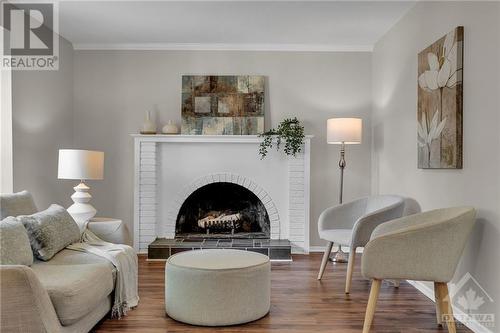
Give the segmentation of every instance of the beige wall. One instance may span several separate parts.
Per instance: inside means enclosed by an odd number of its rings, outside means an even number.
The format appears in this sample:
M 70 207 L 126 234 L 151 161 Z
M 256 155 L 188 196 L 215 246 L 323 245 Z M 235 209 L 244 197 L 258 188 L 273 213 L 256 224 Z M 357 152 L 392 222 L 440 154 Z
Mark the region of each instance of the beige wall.
M 33 192 L 38 209 L 45 209 L 50 203 L 58 203 L 67 206 L 71 203 L 72 183 L 57 179 L 58 148 L 71 148 L 73 141 L 73 49 L 71 44 L 60 37 L 59 71 L 12 71 L 12 119 L 13 141 L 13 162 L 14 192 L 25 189 Z
M 190 51 L 75 51 L 74 78 L 75 144 L 81 148 L 105 150 L 105 180 L 91 183 L 97 214 L 123 218 L 132 231 L 133 195 L 133 142 L 129 134 L 137 132 L 144 116 L 144 111 L 156 108 L 160 124 L 170 119 L 180 122 L 180 91 L 182 74 L 206 73 L 217 74 L 255 74 L 267 76 L 266 127 L 273 126 L 286 117 L 296 116 L 305 123 L 306 133 L 315 135 L 312 145 L 311 192 L 311 245 L 323 245 L 317 236 L 316 221 L 322 210 L 337 202 L 338 180 L 338 146 L 326 145 L 326 118 L 338 116 L 359 116 L 365 120 L 366 135 L 364 145 L 348 147 L 345 196 L 348 199 L 368 194 L 370 190 L 370 138 L 369 134 L 371 105 L 371 53 L 302 53 L 280 52 L 212 52 Z M 259 157 L 256 150 L 254 159 L 259 163 Z
M 499 97 L 500 87 L 500 3 L 420 2 L 377 43 L 373 53 L 373 79 L 374 101 L 373 119 L 372 186 L 373 193 L 399 193 L 417 198 L 424 210 L 448 206 L 471 205 L 477 208 L 478 218 L 475 231 L 466 249 L 455 278 L 455 283 L 465 272 L 470 272 L 494 299 L 497 305 L 500 300 L 500 139 Z M 458 25 L 463 25 L 465 33 L 464 50 L 463 165 L 463 170 L 417 170 L 416 112 L 417 98 L 417 53 Z M 499 305 L 480 309 L 485 313 L 496 313 L 498 333 Z

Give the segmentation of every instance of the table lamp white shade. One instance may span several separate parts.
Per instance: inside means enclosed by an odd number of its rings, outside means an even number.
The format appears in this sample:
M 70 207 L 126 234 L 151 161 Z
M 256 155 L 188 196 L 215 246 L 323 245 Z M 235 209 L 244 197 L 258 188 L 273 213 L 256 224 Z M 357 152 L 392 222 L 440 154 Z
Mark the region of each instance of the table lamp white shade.
M 72 149 L 59 149 L 58 174 L 58 178 L 61 179 L 95 180 L 103 179 L 104 153 L 99 151 L 82 150 Z
M 362 119 L 358 118 L 332 118 L 327 120 L 327 144 L 360 144 L 362 140 Z
M 77 223 L 82 231 L 83 231 L 88 221 L 96 215 L 96 210 L 89 202 L 92 197 L 89 192 L 90 188 L 82 180 L 98 180 L 103 179 L 104 159 L 104 153 L 99 151 L 80 150 L 72 149 L 59 149 L 58 174 L 58 179 L 72 179 L 81 180 L 80 184 L 74 187 L 75 192 L 71 197 L 74 203 L 67 210 Z

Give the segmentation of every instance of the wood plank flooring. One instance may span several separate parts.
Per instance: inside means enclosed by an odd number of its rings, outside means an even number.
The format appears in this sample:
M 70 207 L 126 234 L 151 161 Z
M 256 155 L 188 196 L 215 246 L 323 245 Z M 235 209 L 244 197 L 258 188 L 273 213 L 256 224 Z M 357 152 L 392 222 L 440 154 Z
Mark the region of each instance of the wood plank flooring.
M 214 328 L 191 326 L 174 321 L 166 316 L 164 310 L 164 262 L 148 262 L 143 255 L 139 258 L 139 291 L 141 299 L 138 307 L 121 320 L 105 319 L 94 328 L 95 332 L 247 332 L 277 332 L 281 333 L 312 332 L 361 332 L 371 283 L 361 277 L 359 264 L 361 260 L 356 260 L 357 264 L 354 271 L 351 295 L 344 295 L 345 274 L 348 264 L 333 264 L 329 262 L 322 281 L 316 280 L 321 258 L 319 252 L 309 255 L 294 255 L 293 263 L 272 263 L 272 288 L 271 311 L 266 317 L 246 325 Z M 447 332 L 446 328 L 440 328 L 436 323 L 434 303 L 404 281 L 398 289 L 385 282 L 382 286 L 371 332 L 403 332 L 407 333 L 420 332 Z M 458 322 L 457 332 L 472 332 Z

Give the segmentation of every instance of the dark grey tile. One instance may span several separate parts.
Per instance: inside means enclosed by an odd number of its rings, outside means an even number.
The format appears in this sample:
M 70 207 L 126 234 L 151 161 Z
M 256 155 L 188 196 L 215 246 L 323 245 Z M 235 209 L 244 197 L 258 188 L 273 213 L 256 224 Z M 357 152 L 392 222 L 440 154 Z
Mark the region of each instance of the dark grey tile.
M 149 247 L 148 250 L 148 259 L 167 259 L 170 255 L 170 247 L 156 248 Z
M 249 247 L 253 247 L 253 241 L 251 240 L 235 239 L 232 244 L 233 247 L 244 247 L 242 248 Z
M 185 247 L 194 248 L 198 248 L 202 247 L 202 243 L 195 242 L 191 242 L 185 241 L 184 242 L 173 245 L 173 246 L 178 247 Z
M 156 247 L 161 247 L 173 245 L 177 243 L 176 240 L 177 239 L 168 239 L 162 238 L 158 238 L 150 244 L 149 247 L 155 248 Z
M 270 240 L 259 240 L 261 244 L 262 247 L 268 247 L 270 244 Z
M 277 248 L 271 248 L 269 249 L 270 253 L 270 256 L 269 254 L 271 260 L 291 260 L 291 248 L 288 248 L 281 247 Z
M 149 245 L 148 250 L 148 259 L 167 259 L 170 255 L 181 252 L 197 249 L 221 248 L 246 250 L 264 254 L 270 256 L 271 260 L 291 260 L 291 243 L 287 240 L 252 239 L 213 239 L 179 238 L 172 239 L 158 238 Z
M 233 239 L 233 243 L 244 244 L 250 244 L 254 241 L 250 239 Z
M 269 246 L 272 247 L 290 247 L 291 245 L 289 240 L 285 239 L 281 239 L 279 240 L 270 240 L 269 242 Z
M 265 248 L 247 248 L 248 251 L 260 253 L 265 255 L 269 256 L 269 249 Z
M 218 241 L 206 241 L 201 244 L 201 245 L 203 248 L 207 247 L 211 248 L 210 247 L 214 248 L 212 247 L 217 247 Z
M 206 240 L 200 239 L 194 239 L 188 238 L 183 241 L 185 242 L 196 243 L 200 243 L 199 244 L 204 242 Z
M 171 255 L 173 255 L 177 253 L 188 251 L 190 251 L 193 249 L 191 248 L 174 247 L 172 247 L 171 250 Z

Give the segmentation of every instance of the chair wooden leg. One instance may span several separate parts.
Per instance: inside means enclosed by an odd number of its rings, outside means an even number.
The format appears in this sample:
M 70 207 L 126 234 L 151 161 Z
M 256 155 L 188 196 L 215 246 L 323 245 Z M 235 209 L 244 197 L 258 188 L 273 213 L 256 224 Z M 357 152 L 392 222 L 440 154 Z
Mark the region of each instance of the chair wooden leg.
M 437 282 L 435 284 L 435 288 L 439 292 L 437 292 L 439 300 L 439 308 L 441 321 L 445 319 L 449 333 L 456 333 L 456 327 L 453 314 L 447 283 Z
M 328 242 L 322 260 L 319 273 L 317 279 L 320 280 L 321 280 L 322 277 L 326 266 L 328 262 L 328 259 L 330 255 L 333 244 L 333 242 Z
M 382 280 L 374 279 L 373 278 L 372 282 L 369 298 L 366 311 L 363 329 L 363 333 L 369 333 L 375 312 L 376 304 L 378 297 L 381 285 Z
M 441 326 L 442 325 L 442 321 L 441 304 L 442 301 L 441 300 L 440 290 L 438 287 L 438 283 L 434 282 L 434 286 L 435 302 L 436 314 L 437 324 Z
M 355 260 L 356 248 L 352 249 L 351 249 L 349 256 L 348 261 L 347 273 L 346 278 L 345 293 L 347 294 L 350 292 L 352 277 L 353 272 L 354 268 Z

